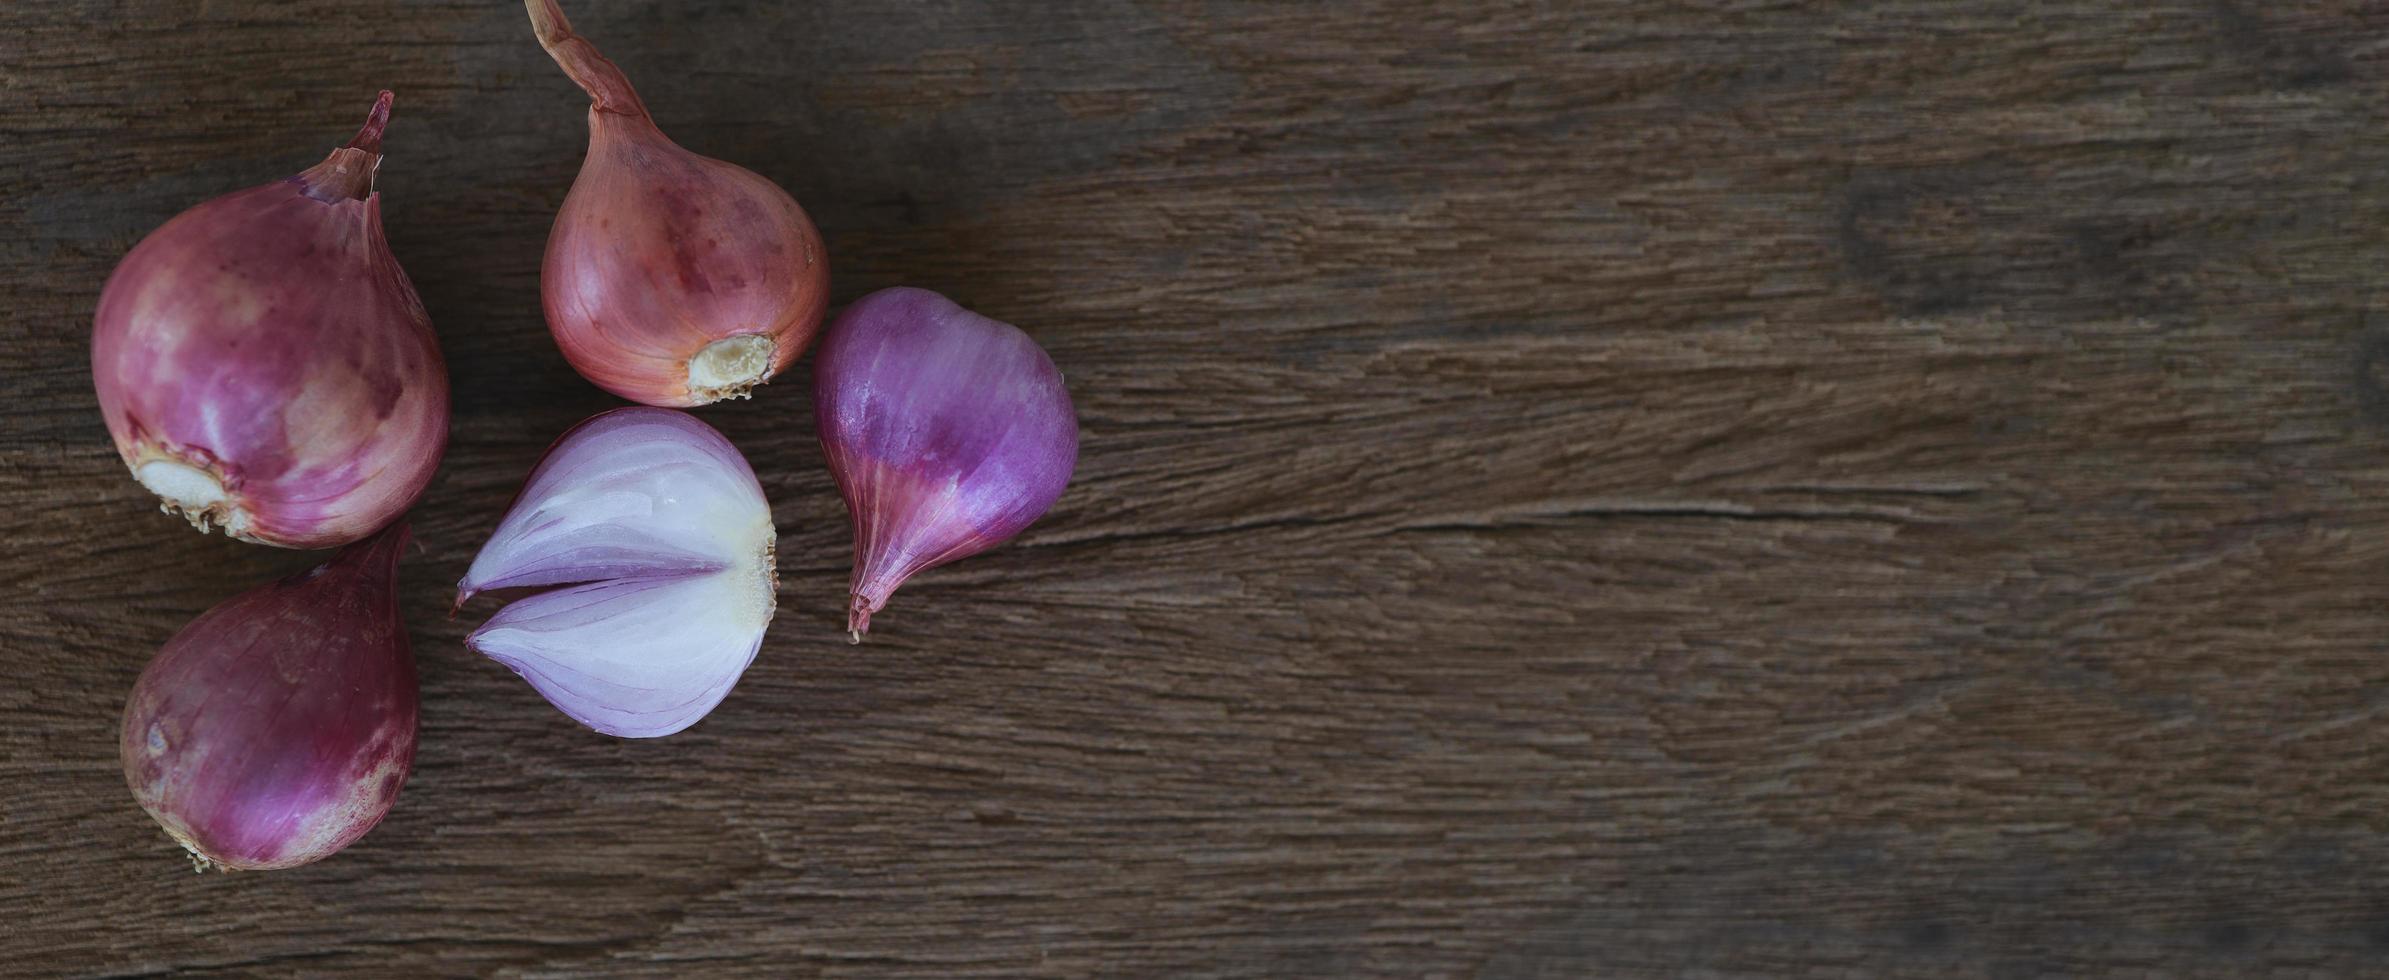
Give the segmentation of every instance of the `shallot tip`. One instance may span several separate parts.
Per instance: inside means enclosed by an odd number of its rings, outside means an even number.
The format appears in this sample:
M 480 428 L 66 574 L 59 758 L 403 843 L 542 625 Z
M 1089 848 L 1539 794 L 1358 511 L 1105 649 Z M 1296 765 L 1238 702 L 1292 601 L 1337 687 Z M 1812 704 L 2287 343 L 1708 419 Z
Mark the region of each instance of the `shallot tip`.
M 848 628 L 850 635 L 850 644 L 859 644 L 862 640 L 862 634 L 869 632 L 871 616 L 875 608 L 869 599 L 858 593 L 851 593 L 850 598 Z
M 394 101 L 394 92 L 382 89 L 369 112 L 368 118 L 354 138 L 345 147 L 360 150 L 377 155 L 381 152 L 380 143 L 390 117 Z
M 573 32 L 571 24 L 556 0 L 524 0 L 538 42 L 574 82 L 590 96 L 593 110 L 646 118 L 647 110 L 622 71 L 586 40 Z

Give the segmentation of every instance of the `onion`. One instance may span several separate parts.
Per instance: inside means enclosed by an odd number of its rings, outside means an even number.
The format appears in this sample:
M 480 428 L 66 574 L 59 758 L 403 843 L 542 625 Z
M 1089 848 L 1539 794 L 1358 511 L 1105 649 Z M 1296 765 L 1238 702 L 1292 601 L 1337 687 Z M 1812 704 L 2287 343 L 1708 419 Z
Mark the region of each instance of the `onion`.
M 448 418 L 447 378 L 435 336 L 417 295 L 385 243 L 373 182 L 393 95 L 384 91 L 355 139 L 296 177 L 226 195 L 185 211 L 143 239 L 115 269 L 97 304 L 92 373 L 115 446 L 140 482 L 203 532 L 214 526 L 241 540 L 292 548 L 332 547 L 353 542 L 396 520 L 425 490 L 445 446 Z
M 120 746 L 126 779 L 140 805 L 189 853 L 198 869 L 257 870 L 288 868 L 325 858 L 361 838 L 387 814 L 409 772 L 416 749 L 418 692 L 415 669 L 396 603 L 396 568 L 406 534 L 402 524 L 344 550 L 322 567 L 236 596 L 203 614 L 168 641 L 140 676 L 125 709 Z
M 687 407 L 740 397 L 792 364 L 816 334 L 827 303 L 828 273 L 821 238 L 805 212 L 780 188 L 752 171 L 686 151 L 663 135 L 621 71 L 573 31 L 555 0 L 525 0 L 541 45 L 591 98 L 588 156 L 551 230 L 542 277 L 543 304 L 548 323 L 566 359 L 591 382 L 626 399 L 657 406 Z
M 599 732 L 626 737 L 662 737 L 688 728 L 722 700 L 755 656 L 776 606 L 775 535 L 767 502 L 750 466 L 725 437 L 685 412 L 632 406 L 603 413 L 576 425 L 549 449 L 459 585 L 458 605 L 485 590 L 548 589 L 508 605 L 467 638 L 468 645 L 519 673 L 558 709 Z
M 856 542 L 848 627 L 857 641 L 899 585 L 924 569 L 980 553 L 1014 536 L 1044 513 L 1068 484 L 1077 454 L 1077 422 L 1060 373 L 1045 352 L 1014 326 L 967 311 L 932 291 L 894 287 L 868 295 L 844 311 L 831 328 L 815 363 L 816 416 L 826 457 L 853 519 Z

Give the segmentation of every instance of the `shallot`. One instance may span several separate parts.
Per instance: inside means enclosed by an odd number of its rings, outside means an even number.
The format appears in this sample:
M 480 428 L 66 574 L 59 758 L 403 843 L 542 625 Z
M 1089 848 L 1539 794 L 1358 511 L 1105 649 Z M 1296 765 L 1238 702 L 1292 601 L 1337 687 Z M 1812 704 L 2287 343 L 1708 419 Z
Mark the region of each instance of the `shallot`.
M 459 584 L 458 605 L 484 590 L 543 590 L 507 605 L 468 637 L 468 645 L 515 671 L 561 711 L 599 732 L 626 737 L 662 737 L 689 727 L 721 702 L 755 656 L 776 606 L 775 530 L 760 484 L 741 454 L 718 432 L 682 411 L 631 406 L 603 413 L 576 425 L 550 448 Z
M 552 227 L 542 274 L 543 309 L 565 358 L 588 380 L 626 399 L 657 406 L 688 407 L 741 397 L 792 364 L 817 332 L 827 303 L 828 271 L 820 235 L 803 210 L 778 185 L 746 169 L 685 150 L 663 135 L 620 69 L 573 31 L 556 0 L 525 0 L 541 46 L 590 97 L 588 156 Z
M 851 514 L 856 542 L 847 625 L 857 641 L 896 589 L 914 573 L 990 549 L 1017 534 L 1044 513 L 1062 493 L 1075 466 L 1078 438 L 1075 414 L 1060 373 L 1046 353 L 1020 329 L 964 309 L 934 291 L 893 287 L 868 295 L 845 310 L 831 327 L 815 362 L 816 418 L 828 463 Z
M 448 389 L 444 364 L 424 307 L 385 242 L 374 180 L 393 95 L 384 91 L 355 139 L 298 176 L 219 197 L 185 211 L 143 239 L 118 265 L 98 301 L 92 351 L 97 395 L 116 448 L 139 482 L 203 532 L 215 526 L 237 539 L 290 548 L 323 548 L 354 542 L 392 522 L 418 498 L 434 473 L 447 437 Z
M 415 669 L 397 606 L 396 568 L 407 533 L 401 524 L 343 550 L 324 566 L 238 595 L 201 615 L 167 642 L 138 679 L 124 713 L 120 745 L 124 773 L 137 802 L 189 853 L 198 869 L 257 870 L 288 868 L 325 858 L 361 838 L 389 812 L 409 772 L 416 749 L 418 693 Z

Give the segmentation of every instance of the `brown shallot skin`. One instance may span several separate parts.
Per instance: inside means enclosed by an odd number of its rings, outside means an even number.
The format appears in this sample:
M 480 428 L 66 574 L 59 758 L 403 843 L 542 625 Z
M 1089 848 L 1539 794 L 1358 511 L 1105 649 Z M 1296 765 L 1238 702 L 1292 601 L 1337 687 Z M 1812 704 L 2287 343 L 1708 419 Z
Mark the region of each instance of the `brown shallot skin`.
M 619 69 L 573 32 L 555 0 L 525 0 L 541 44 L 590 96 L 588 156 L 552 227 L 542 273 L 543 310 L 559 347 L 573 367 L 596 385 L 627 399 L 661 407 L 690 407 L 742 396 L 790 366 L 814 339 L 827 308 L 828 269 L 821 237 L 808 216 L 784 190 L 751 170 L 684 150 L 662 133 Z

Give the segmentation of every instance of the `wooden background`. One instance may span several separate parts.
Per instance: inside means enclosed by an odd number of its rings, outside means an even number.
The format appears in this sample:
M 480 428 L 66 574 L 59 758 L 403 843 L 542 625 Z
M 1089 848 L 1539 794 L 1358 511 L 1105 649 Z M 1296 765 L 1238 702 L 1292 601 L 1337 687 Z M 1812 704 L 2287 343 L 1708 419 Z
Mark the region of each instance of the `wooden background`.
M 839 304 L 887 284 L 923 284 L 1031 331 L 1064 367 L 1085 427 L 1079 475 L 1057 509 L 1012 546 L 917 579 L 854 648 L 839 630 L 849 533 L 814 440 L 805 369 L 749 402 L 704 410 L 757 464 L 781 526 L 782 610 L 761 658 L 722 707 L 685 735 L 636 743 L 585 732 L 459 641 L 485 610 L 445 619 L 451 586 L 545 443 L 611 401 L 562 363 L 536 312 L 540 248 L 582 153 L 584 100 L 537 49 L 515 4 L 450 0 L 17 2 L 0 5 L 0 624 L 0 971 L 116 977 L 199 974 L 934 976 L 2341 975 L 2389 970 L 2389 609 L 2389 5 L 2195 0 L 1423 2 L 577 2 L 570 9 L 686 146 L 748 165 L 791 188 L 826 232 Z M 295 172 L 347 137 L 382 86 L 400 93 L 381 183 L 393 246 L 423 292 L 454 370 L 455 434 L 403 575 L 425 692 L 420 765 L 387 823 L 347 853 L 292 873 L 198 876 L 128 798 L 114 751 L 122 700 L 150 652 L 201 609 L 315 558 L 201 537 L 154 510 L 110 450 L 87 375 L 89 317 L 104 275 L 140 235 L 200 199 Z

